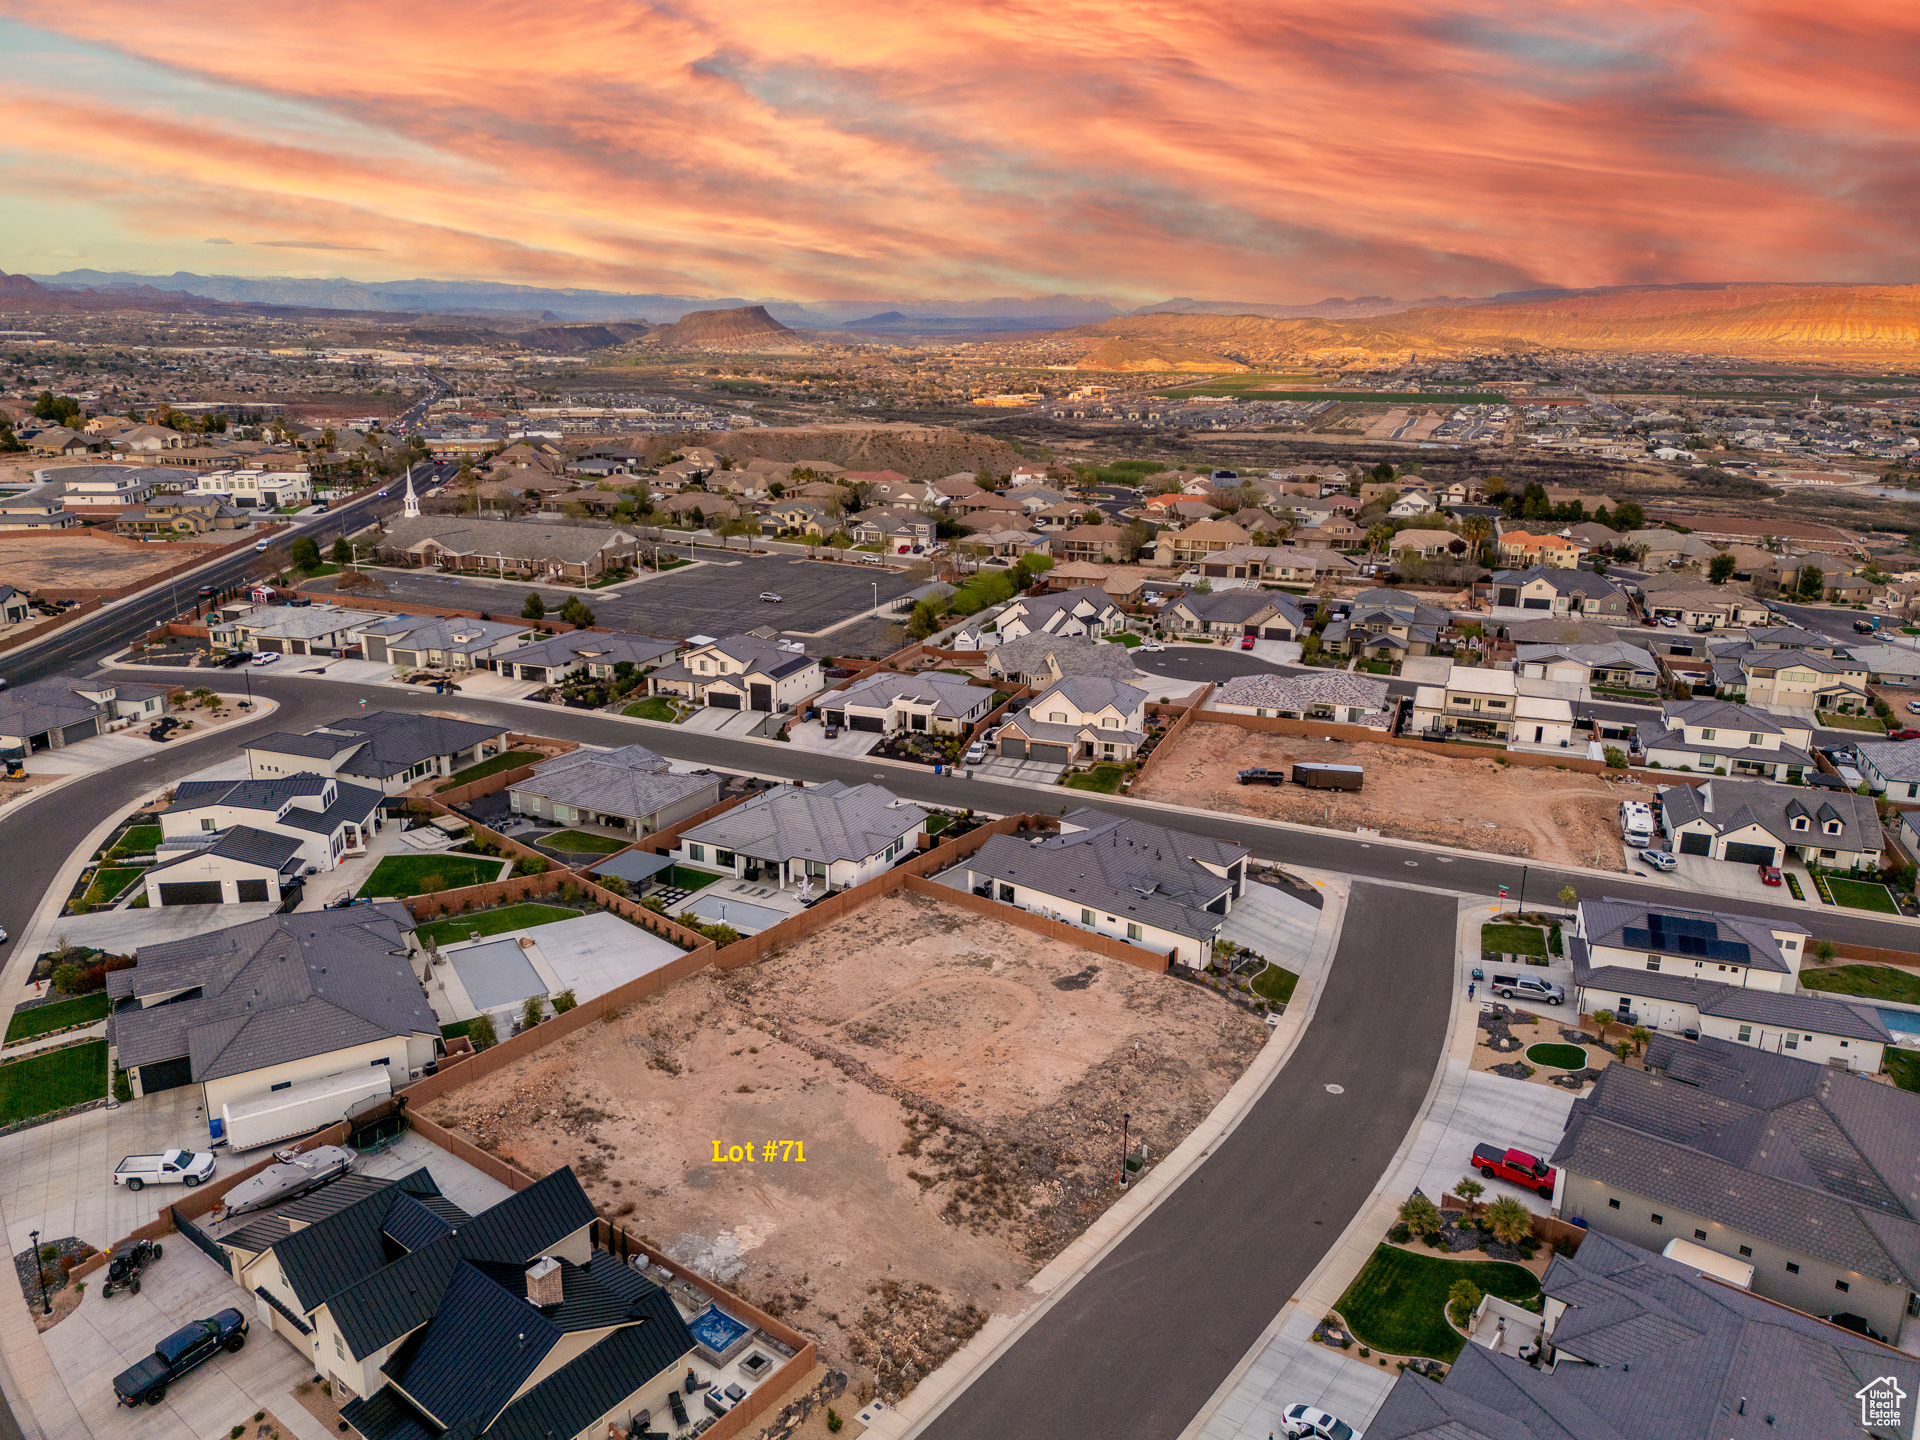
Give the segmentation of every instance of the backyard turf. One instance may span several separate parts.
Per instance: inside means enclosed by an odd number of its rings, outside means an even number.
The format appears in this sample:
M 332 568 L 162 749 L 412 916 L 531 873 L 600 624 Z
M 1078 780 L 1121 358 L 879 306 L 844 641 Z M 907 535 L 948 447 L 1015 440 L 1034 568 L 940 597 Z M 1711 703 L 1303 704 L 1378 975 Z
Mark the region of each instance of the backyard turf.
M 1445 1312 L 1449 1289 L 1458 1279 L 1469 1279 L 1484 1292 L 1516 1304 L 1539 1294 L 1539 1284 L 1531 1272 L 1516 1264 L 1491 1261 L 1463 1261 L 1424 1255 L 1381 1244 L 1335 1306 L 1360 1343 L 1389 1354 L 1419 1356 L 1452 1362 L 1463 1347 L 1463 1338 L 1448 1322 Z
M 1809 968 L 1802 970 L 1800 982 L 1809 989 L 1845 994 L 1871 999 L 1920 1004 L 1920 975 L 1892 967 L 1873 965 L 1846 965 L 1830 968 Z
M 534 763 L 546 758 L 541 752 L 516 750 L 506 752 L 455 773 L 436 787 L 436 792 L 450 789 L 499 772 Z
M 436 946 L 444 947 L 467 940 L 475 930 L 484 936 L 533 928 L 541 925 L 579 917 L 581 912 L 564 907 L 531 903 L 523 903 L 434 921 L 418 926 L 416 935 L 423 946 L 431 939 Z
M 573 830 L 567 830 L 540 837 L 539 843 L 548 847 L 573 853 L 610 854 L 625 848 L 629 842 L 624 839 Z
M 452 889 L 490 882 L 502 875 L 503 863 L 500 859 L 452 854 L 411 856 L 390 855 L 382 860 L 358 893 L 362 896 L 404 898 L 442 888 Z M 436 875 L 442 883 L 430 886 L 426 882 Z

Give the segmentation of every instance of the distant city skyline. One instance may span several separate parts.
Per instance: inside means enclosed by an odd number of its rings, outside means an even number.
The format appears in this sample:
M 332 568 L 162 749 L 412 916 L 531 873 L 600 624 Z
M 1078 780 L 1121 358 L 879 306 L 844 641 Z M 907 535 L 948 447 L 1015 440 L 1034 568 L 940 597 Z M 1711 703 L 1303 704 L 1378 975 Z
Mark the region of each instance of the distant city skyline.
M 809 301 L 888 296 L 967 302 L 997 296 L 1094 295 L 1125 308 L 1178 296 L 1284 305 L 1372 293 L 1403 300 L 1551 287 L 1746 280 L 1913 281 L 1919 249 L 1920 11 L 1878 0 L 1734 0 L 1713 8 L 1559 0 L 1523 10 L 1479 1 L 1438 12 L 1399 0 L 1305 0 L 1269 14 L 1213 3 L 918 8 L 840 0 L 798 6 L 695 0 L 672 10 L 607 0 L 465 8 L 344 3 L 319 12 L 209 0 L 140 7 L 123 0 L 0 0 L 9 85 L 0 98 L 0 270 L 428 278 Z

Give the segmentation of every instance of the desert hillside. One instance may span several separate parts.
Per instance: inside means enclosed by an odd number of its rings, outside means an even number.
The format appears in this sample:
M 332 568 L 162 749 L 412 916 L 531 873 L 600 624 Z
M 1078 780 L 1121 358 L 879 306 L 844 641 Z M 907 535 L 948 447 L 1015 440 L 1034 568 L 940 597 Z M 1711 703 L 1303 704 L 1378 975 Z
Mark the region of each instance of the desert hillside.
M 709 439 L 714 448 L 741 462 L 755 457 L 786 461 L 819 460 L 853 470 L 893 470 L 916 480 L 932 480 L 963 471 L 987 469 L 999 474 L 1009 473 L 1020 457 L 1008 443 L 985 435 L 939 426 L 901 425 L 851 426 L 783 427 L 735 431 Z
M 747 348 L 794 338 L 794 332 L 771 316 L 762 305 L 716 310 L 691 312 L 677 322 L 654 329 L 647 337 L 647 343 L 668 348 L 711 348 L 730 349 Z
M 1516 304 L 1414 309 L 1373 322 L 1382 328 L 1445 338 L 1454 343 L 1501 343 L 1513 339 L 1556 349 L 1691 351 L 1819 357 L 1920 352 L 1920 286 L 1734 284 L 1706 289 L 1654 288 Z
M 1131 372 L 1187 371 L 1202 372 L 1243 371 L 1249 367 L 1222 357 L 1205 347 L 1171 343 L 1153 343 L 1117 338 L 1105 342 L 1076 362 L 1079 369 Z
M 1320 319 L 1273 319 L 1262 316 L 1162 313 L 1117 318 L 1060 332 L 1064 336 L 1085 337 L 1102 347 L 1115 340 L 1156 348 L 1170 346 L 1227 357 L 1250 365 L 1300 360 L 1330 364 L 1489 348 L 1491 342 L 1472 342 L 1383 328 L 1377 322 L 1348 322 Z

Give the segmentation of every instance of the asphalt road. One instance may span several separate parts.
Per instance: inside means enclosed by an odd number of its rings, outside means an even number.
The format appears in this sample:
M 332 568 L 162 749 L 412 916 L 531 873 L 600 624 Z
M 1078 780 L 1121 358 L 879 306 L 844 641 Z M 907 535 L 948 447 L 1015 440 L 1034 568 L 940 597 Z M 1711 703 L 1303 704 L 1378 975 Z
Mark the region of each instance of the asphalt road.
M 431 572 L 377 571 L 392 598 L 518 617 L 528 592 L 538 592 L 550 613 L 556 613 L 569 597 L 580 597 L 594 613 L 596 625 L 630 632 L 680 637 L 698 634 L 719 636 L 770 624 L 789 634 L 812 635 L 883 603 L 916 588 L 898 570 L 810 561 L 790 554 L 750 555 L 739 553 L 723 560 L 708 552 L 715 562 L 669 572 L 622 589 L 584 592 L 552 586 L 467 580 Z M 331 590 L 331 576 L 307 588 L 316 594 Z M 762 591 L 781 595 L 781 603 L 759 601 Z
M 1886 612 L 1868 612 L 1872 617 L 1882 621 L 1886 634 L 1864 635 L 1854 631 L 1853 623 L 1868 616 L 1849 608 L 1792 604 L 1776 602 L 1770 607 L 1782 621 L 1847 644 L 1913 644 L 1912 637 L 1899 635 L 1899 622 L 1888 623 Z
M 1443 1047 L 1452 992 L 1457 903 L 1453 898 L 1365 883 L 1353 888 L 1337 952 L 1314 1016 L 1291 1057 L 1241 1122 L 1171 1194 L 921 1432 L 929 1440 L 996 1440 L 1014 1434 L 1083 1440 L 1177 1437 L 1366 1203 L 1423 1104 Z

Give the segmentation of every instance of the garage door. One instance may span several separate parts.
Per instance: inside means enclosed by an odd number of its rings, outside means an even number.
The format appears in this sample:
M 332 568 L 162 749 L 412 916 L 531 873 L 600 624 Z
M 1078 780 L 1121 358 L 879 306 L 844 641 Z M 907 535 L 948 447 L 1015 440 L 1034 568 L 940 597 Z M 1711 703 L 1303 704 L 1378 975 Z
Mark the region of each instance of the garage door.
M 1000 749 L 1003 757 L 1020 760 L 1027 758 L 1027 742 L 1022 738 L 1009 736 L 1001 738 Z
M 1551 600 L 1547 598 L 1524 598 L 1520 608 L 1543 610 L 1551 608 Z
M 63 744 L 72 744 L 82 740 L 96 736 L 99 732 L 97 720 L 91 718 L 64 727 L 61 732 Z
M 1680 836 L 1680 854 L 1709 855 L 1711 846 L 1711 837 L 1701 833 L 1685 833 Z
M 741 699 L 737 694 L 722 692 L 710 691 L 707 697 L 709 707 L 737 710 L 741 708 Z
M 756 711 L 769 712 L 773 709 L 773 689 L 771 685 L 759 684 L 750 684 L 750 700 L 751 708 Z
M 1038 762 L 1065 763 L 1071 759 L 1071 749 L 1070 745 L 1040 743 L 1036 742 L 1030 746 L 1030 758 Z
M 266 902 L 269 898 L 267 881 L 263 879 L 242 879 L 237 882 L 236 893 L 239 902 Z
M 1287 640 L 1291 638 L 1291 632 L 1288 628 L 1280 626 L 1267 626 L 1262 633 L 1264 638 L 1275 640 Z
M 1770 844 L 1730 843 L 1726 848 L 1725 857 L 1729 862 L 1752 864 L 1757 865 L 1778 863 L 1778 847 Z
M 848 719 L 849 728 L 863 731 L 880 732 L 884 731 L 884 718 L 879 716 L 865 715 L 850 715 Z
M 163 1090 L 181 1087 L 191 1083 L 191 1062 L 189 1056 L 146 1064 L 139 1067 L 142 1093 L 150 1095 Z
M 159 888 L 162 906 L 217 904 L 222 902 L 221 883 L 216 881 L 162 883 Z

